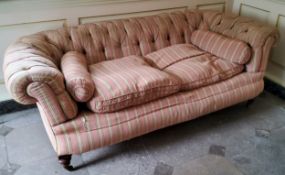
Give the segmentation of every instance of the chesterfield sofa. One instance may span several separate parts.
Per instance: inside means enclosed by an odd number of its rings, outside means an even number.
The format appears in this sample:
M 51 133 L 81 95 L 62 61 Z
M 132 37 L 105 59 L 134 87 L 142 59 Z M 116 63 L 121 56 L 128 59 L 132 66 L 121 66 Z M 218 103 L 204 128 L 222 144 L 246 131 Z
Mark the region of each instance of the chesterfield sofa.
M 263 25 L 246 18 L 229 16 L 219 12 L 187 10 L 150 16 L 109 21 L 91 24 L 86 24 L 46 31 L 23 37 L 14 42 L 6 51 L 3 66 L 6 86 L 13 98 L 18 102 L 24 104 L 37 104 L 45 128 L 52 145 L 58 156 L 59 161 L 68 171 L 73 168 L 70 164 L 72 154 L 78 154 L 127 140 L 169 126 L 194 119 L 198 117 L 233 105 L 238 103 L 252 100 L 262 92 L 264 87 L 263 79 L 271 48 L 279 38 L 278 33 L 275 28 Z

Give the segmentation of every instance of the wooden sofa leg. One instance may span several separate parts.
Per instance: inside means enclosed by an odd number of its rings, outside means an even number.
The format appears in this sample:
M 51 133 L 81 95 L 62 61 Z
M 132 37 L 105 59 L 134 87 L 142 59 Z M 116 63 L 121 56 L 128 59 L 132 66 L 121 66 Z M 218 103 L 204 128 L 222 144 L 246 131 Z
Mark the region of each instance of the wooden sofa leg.
M 70 160 L 71 162 L 72 155 L 61 155 L 63 156 L 58 156 L 58 160 L 59 162 L 66 170 L 70 171 L 74 170 L 73 166 L 70 165 Z
M 255 99 L 251 99 L 246 102 L 246 107 L 248 108 L 253 104 Z

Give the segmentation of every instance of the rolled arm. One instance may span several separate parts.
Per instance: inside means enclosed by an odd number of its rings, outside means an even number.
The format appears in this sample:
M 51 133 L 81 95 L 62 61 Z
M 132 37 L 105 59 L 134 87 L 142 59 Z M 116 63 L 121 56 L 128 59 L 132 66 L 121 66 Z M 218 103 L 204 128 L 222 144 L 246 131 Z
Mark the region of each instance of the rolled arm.
M 44 42 L 44 35 L 40 34 L 36 34 L 31 36 L 25 37 L 20 39 L 8 48 L 5 54 L 3 67 L 6 87 L 13 98 L 18 102 L 24 104 L 33 104 L 37 102 L 42 103 L 44 99 L 48 97 L 34 93 L 40 91 L 44 94 L 52 94 L 56 100 L 55 106 L 58 105 L 59 109 L 61 109 L 66 120 L 75 117 L 77 113 L 77 107 L 74 101 L 70 97 L 65 88 L 63 75 L 58 68 L 58 63 L 62 53 L 56 48 L 47 42 Z M 52 121 L 51 125 L 58 124 L 65 121 L 61 119 Z
M 222 13 L 216 12 L 203 12 L 203 22 L 201 26 L 210 30 L 224 35 L 229 37 L 238 39 L 243 41 L 249 44 L 252 49 L 252 55 L 250 60 L 246 66 L 246 70 L 249 72 L 264 72 L 266 68 L 270 51 L 273 45 L 277 42 L 279 38 L 279 34 L 276 28 L 266 25 L 257 22 L 251 19 L 238 16 L 229 16 Z

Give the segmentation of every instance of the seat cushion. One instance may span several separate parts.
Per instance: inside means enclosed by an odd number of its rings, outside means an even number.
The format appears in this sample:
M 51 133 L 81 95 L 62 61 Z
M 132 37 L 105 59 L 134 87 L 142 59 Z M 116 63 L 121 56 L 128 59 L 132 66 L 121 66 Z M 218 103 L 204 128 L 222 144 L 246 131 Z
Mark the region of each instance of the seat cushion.
M 88 66 L 96 88 L 95 96 L 88 102 L 88 106 L 92 111 L 100 113 L 116 111 L 127 107 L 137 105 L 143 103 L 162 97 L 172 94 L 180 90 L 180 80 L 168 74 L 157 69 L 153 68 L 147 64 L 142 57 L 136 56 L 130 56 L 110 61 L 106 61 Z
M 165 72 L 172 74 L 176 76 L 180 79 L 182 84 L 181 87 L 182 90 L 186 90 L 193 89 L 211 84 L 227 79 L 243 71 L 244 66 L 239 64 L 233 63 L 229 61 L 222 59 L 208 53 L 206 54 L 187 59 L 181 61 L 171 65 L 164 69 Z
M 249 60 L 251 56 L 251 48 L 244 42 L 240 40 L 236 39 L 229 38 L 214 32 L 209 31 L 197 30 L 192 33 L 191 40 L 191 42 L 196 46 L 205 51 L 222 58 L 238 64 L 246 64 Z
M 198 48 L 191 44 L 176 44 L 156 51 L 146 55 L 145 57 L 146 59 L 151 65 L 160 69 L 163 69 L 175 63 L 184 59 L 190 58 L 196 56 L 204 54 L 204 51 L 198 49 Z
M 61 62 L 61 66 L 62 72 L 64 76 L 66 85 L 68 91 L 76 101 L 80 102 L 84 102 L 88 101 L 92 96 L 93 98 L 94 88 L 94 84 L 91 77 L 90 73 L 88 71 L 87 63 L 86 59 L 84 55 L 78 52 L 74 51 L 69 51 L 71 52 L 68 52 L 62 57 Z

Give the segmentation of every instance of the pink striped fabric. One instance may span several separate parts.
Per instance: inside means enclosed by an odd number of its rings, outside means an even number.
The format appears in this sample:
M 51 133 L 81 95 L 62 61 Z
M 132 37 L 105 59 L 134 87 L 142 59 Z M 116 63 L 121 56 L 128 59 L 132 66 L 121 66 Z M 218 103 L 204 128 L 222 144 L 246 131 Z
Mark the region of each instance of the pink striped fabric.
M 47 84 L 35 82 L 31 83 L 27 89 L 28 93 L 31 97 L 35 97 L 38 101 L 38 103 L 42 106 L 42 110 L 47 114 L 47 118 L 49 125 L 54 126 L 63 123 L 68 120 L 73 118 L 76 117 L 77 111 L 77 105 L 75 109 L 71 109 L 71 111 L 67 113 L 71 114 L 75 110 L 76 112 L 73 116 L 69 116 L 69 119 L 68 117 L 63 111 L 59 102 L 53 91 L 49 88 Z
M 57 142 L 56 146 L 58 155 L 73 154 L 81 153 L 101 147 L 113 144 L 139 136 L 161 128 L 193 119 L 206 114 L 235 104 L 256 97 L 263 89 L 262 73 L 243 73 L 225 81 L 191 91 L 180 93 L 142 105 L 136 106 L 112 113 L 100 114 L 86 111 L 82 111 L 75 120 L 64 123 L 53 128 L 54 135 L 56 138 Z
M 84 55 L 78 52 L 73 51 L 69 51 L 71 52 L 68 52 L 62 57 L 61 62 L 61 66 L 62 72 L 64 76 L 67 88 L 67 89 L 74 99 L 79 102 L 84 102 L 88 101 L 91 97 L 93 97 L 95 87 L 90 74 L 88 70 L 86 59 Z
M 194 32 L 193 31 L 191 38 L 191 42 L 198 47 L 204 50 L 224 59 L 226 59 L 234 63 L 242 64 L 246 64 L 249 60 L 251 56 L 251 48 L 244 42 L 236 39 L 232 39 L 216 33 L 210 31 L 198 30 Z
M 58 155 L 82 153 L 93 149 L 127 140 L 155 130 L 192 119 L 255 97 L 263 90 L 263 77 L 271 47 L 279 37 L 278 33 L 275 28 L 262 25 L 242 17 L 229 17 L 219 12 L 197 11 L 188 11 L 182 12 L 176 12 L 151 16 L 111 21 L 93 24 L 87 24 L 42 32 L 21 38 L 9 47 L 6 52 L 3 65 L 5 81 L 7 88 L 15 100 L 24 104 L 30 104 L 37 103 L 40 110 L 43 121 L 52 144 Z M 176 93 L 158 100 L 152 100 L 161 95 L 172 93 L 178 89 L 177 80 L 168 74 L 148 67 L 138 59 L 132 59 L 136 63 L 115 61 L 112 66 L 107 66 L 110 62 L 101 62 L 133 55 L 145 55 L 172 45 L 190 43 L 195 40 L 198 46 L 202 42 L 200 47 L 213 54 L 234 63 L 242 64 L 246 63 L 246 73 L 242 73 L 220 82 L 185 92 Z M 93 70 L 93 78 L 99 86 L 91 103 L 98 106 L 101 112 L 107 109 L 113 110 L 149 100 L 150 102 L 109 113 L 94 113 L 89 110 L 77 112 L 77 105 L 70 97 L 65 88 L 64 78 L 60 69 L 62 56 L 69 51 L 76 51 L 82 53 L 86 57 L 87 63 Z M 233 43 L 240 43 L 240 40 L 249 44 L 253 48 L 252 59 L 248 62 L 247 55 L 240 48 L 244 47 L 244 42 L 236 47 Z M 194 35 L 201 35 L 194 32 L 198 28 L 218 33 L 210 36 L 206 31 L 205 37 L 197 39 Z M 170 72 L 172 64 L 162 62 L 162 67 Z M 195 71 L 184 79 L 191 81 L 196 78 Z M 158 76 L 164 86 L 155 87 Z M 124 96 L 122 92 L 122 88 L 127 92 L 135 92 Z M 152 94 L 145 90 L 154 86 Z M 221 61 L 212 65 L 219 65 L 224 71 Z M 201 75 L 207 75 L 211 73 L 200 71 Z M 129 82 L 122 87 L 121 82 Z M 222 78 L 229 75 L 219 74 Z M 116 73 L 123 73 L 123 78 Z M 219 35 L 230 37 L 225 39 Z M 196 65 L 191 62 L 191 68 Z M 102 66 L 91 65 L 97 63 Z M 239 69 L 233 65 L 232 69 Z M 101 77 L 100 81 L 94 77 Z M 182 58 L 181 63 L 187 60 Z M 249 48 L 244 48 L 246 53 Z
M 253 48 L 253 51 L 252 58 L 248 64 L 246 66 L 246 70 L 249 72 L 265 72 L 267 67 L 268 59 L 271 52 L 271 49 L 275 42 L 276 42 L 275 38 L 271 37 L 269 37 L 266 41 L 263 47 L 255 48 Z
M 218 82 L 229 78 L 243 71 L 244 67 L 243 65 L 235 64 L 217 57 L 210 54 L 206 54 L 198 56 L 192 58 L 181 61 L 170 66 L 164 69 L 164 71 L 173 75 L 179 78 L 182 82 L 181 89 L 186 90 L 198 88 L 204 86 Z
M 50 114 L 51 114 L 50 112 L 46 112 L 46 111 L 42 105 L 38 102 L 36 103 L 38 108 L 38 109 L 40 113 L 40 116 L 42 120 L 46 131 L 50 141 L 55 151 L 58 152 L 57 148 L 58 146 L 56 139 L 56 137 L 53 131 L 53 128 L 52 128 L 50 123 L 48 119 L 50 118 Z
M 96 87 L 96 92 L 94 97 L 88 102 L 88 106 L 92 111 L 101 113 L 104 112 L 110 112 L 147 102 L 152 100 L 172 94 L 178 91 L 180 87 L 180 81 L 169 75 L 163 72 L 158 70 L 151 67 L 144 61 L 142 57 L 136 56 L 129 56 L 123 58 L 110 61 L 107 61 L 92 65 L 89 68 L 92 75 L 93 80 Z
M 145 57 L 148 62 L 152 65 L 160 69 L 164 69 L 169 66 L 180 61 L 185 59 L 189 59 L 189 58 L 204 54 L 204 52 L 198 49 L 194 45 L 190 44 L 177 44 L 159 50 L 146 55 Z

